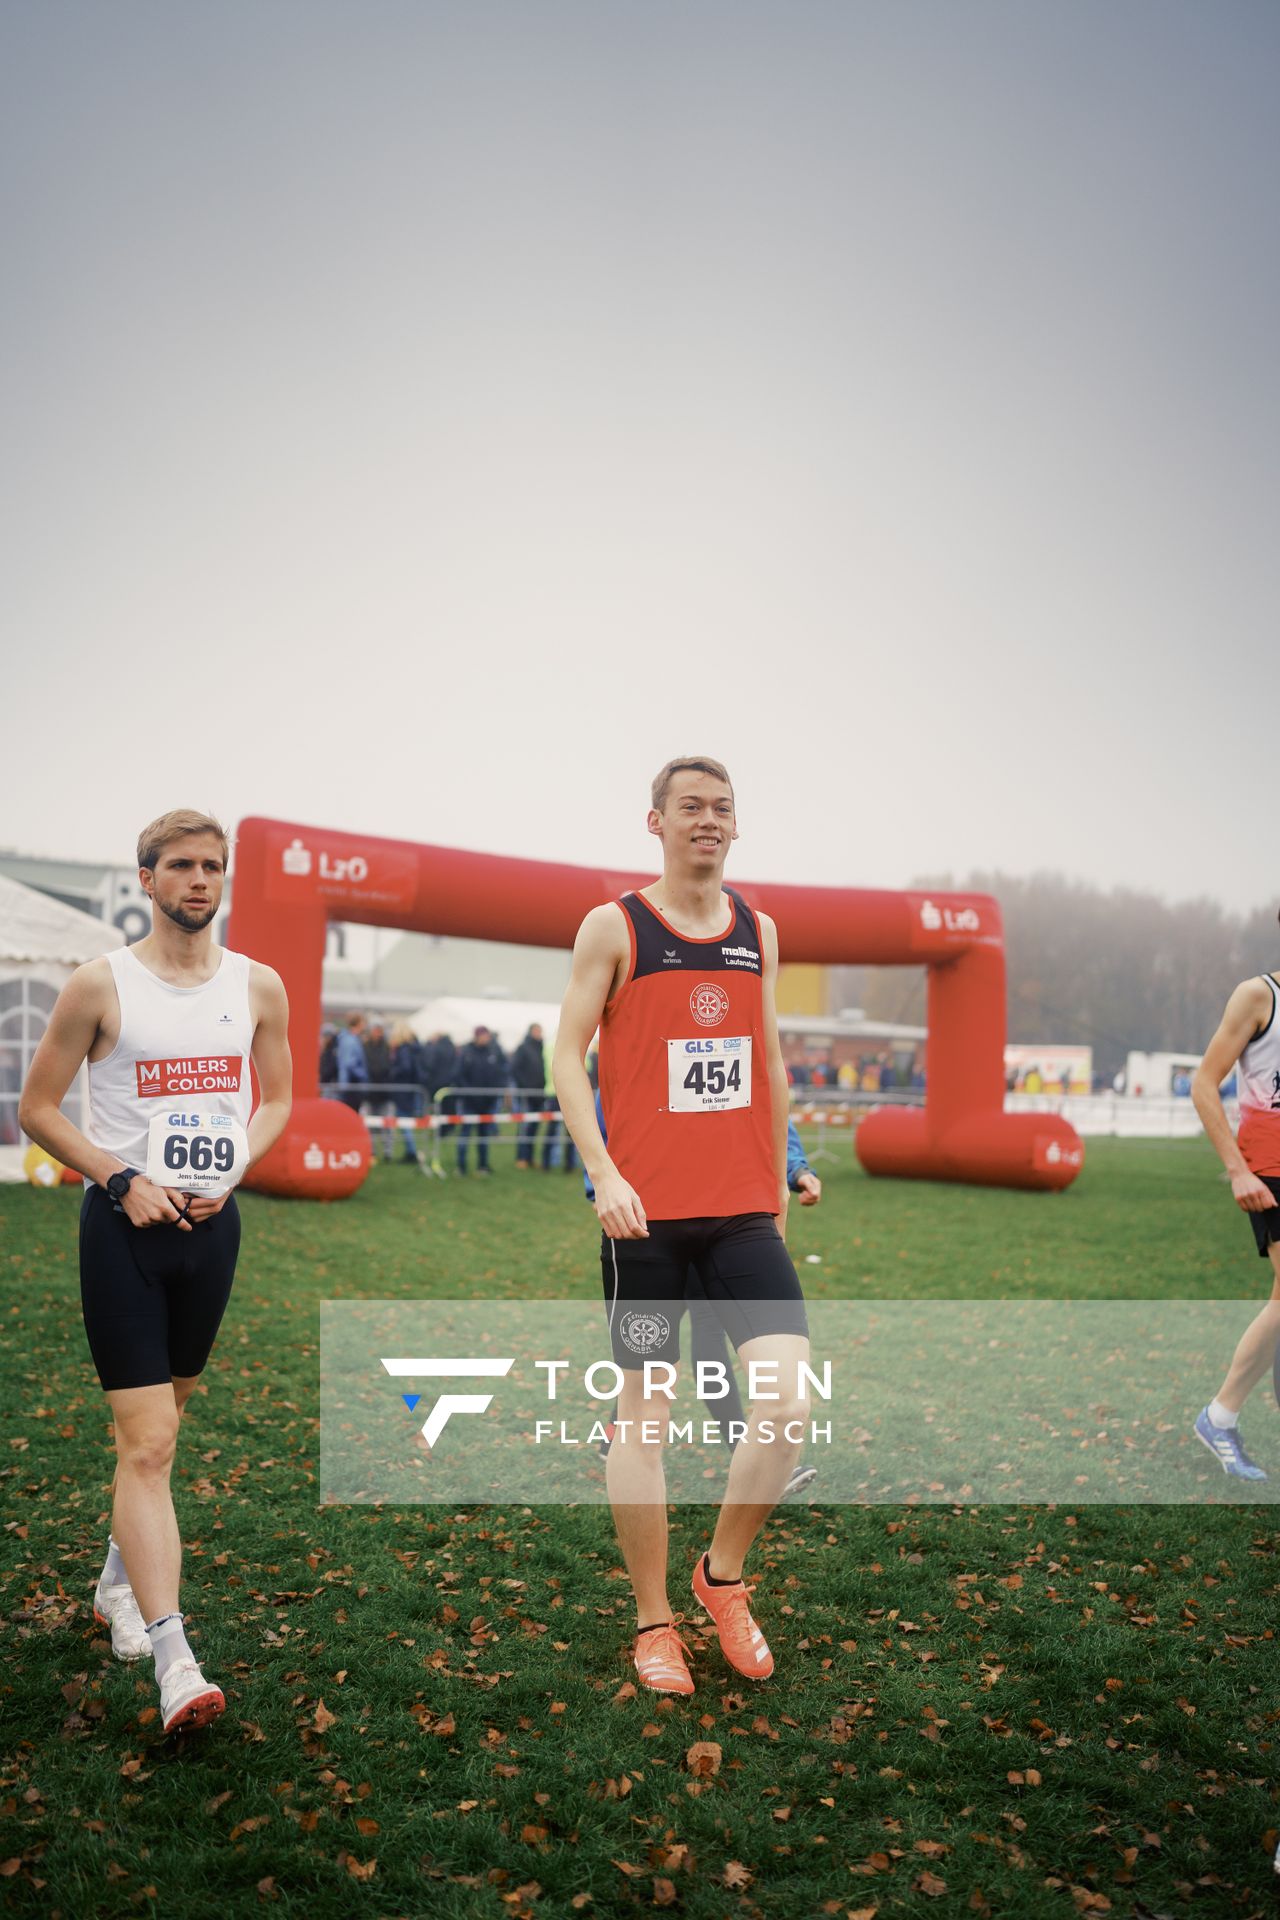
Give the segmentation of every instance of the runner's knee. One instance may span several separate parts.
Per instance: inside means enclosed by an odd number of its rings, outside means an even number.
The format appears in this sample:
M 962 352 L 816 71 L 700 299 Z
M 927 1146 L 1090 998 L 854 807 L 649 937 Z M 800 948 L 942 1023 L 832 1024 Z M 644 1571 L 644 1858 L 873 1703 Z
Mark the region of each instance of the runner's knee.
M 178 1428 L 178 1417 L 176 1407 L 170 1418 L 152 1417 L 144 1423 L 117 1423 L 117 1450 L 120 1461 L 129 1471 L 147 1477 L 159 1477 L 168 1473 L 174 1458 Z
M 623 1375 L 623 1383 L 618 1396 L 617 1417 L 636 1423 L 627 1438 L 644 1445 L 661 1445 L 667 1422 L 671 1415 L 672 1401 L 662 1392 L 645 1394 L 643 1374 L 626 1370 Z M 640 1429 L 643 1422 L 657 1423 L 660 1436 L 656 1439 L 645 1439 Z
M 793 1435 L 812 1417 L 810 1403 L 793 1392 L 779 1390 L 776 1398 L 758 1398 L 752 1401 L 750 1411 L 756 1421 L 766 1420 L 772 1423 L 776 1438 L 780 1441 L 786 1438 L 786 1430 L 790 1425 Z

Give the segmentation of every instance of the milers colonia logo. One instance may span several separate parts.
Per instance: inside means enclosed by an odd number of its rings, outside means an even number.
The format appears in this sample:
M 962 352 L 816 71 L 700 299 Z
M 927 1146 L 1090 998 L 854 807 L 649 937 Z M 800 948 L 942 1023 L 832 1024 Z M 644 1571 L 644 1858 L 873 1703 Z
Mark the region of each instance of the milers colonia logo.
M 514 1364 L 514 1358 L 461 1357 L 457 1358 L 420 1357 L 392 1358 L 383 1357 L 380 1364 L 394 1377 L 427 1378 L 500 1378 L 506 1376 Z M 492 1393 L 457 1393 L 445 1392 L 435 1401 L 420 1431 L 429 1446 L 434 1446 L 452 1413 L 482 1414 L 491 1405 Z M 412 1413 L 422 1396 L 405 1392 L 401 1397 Z

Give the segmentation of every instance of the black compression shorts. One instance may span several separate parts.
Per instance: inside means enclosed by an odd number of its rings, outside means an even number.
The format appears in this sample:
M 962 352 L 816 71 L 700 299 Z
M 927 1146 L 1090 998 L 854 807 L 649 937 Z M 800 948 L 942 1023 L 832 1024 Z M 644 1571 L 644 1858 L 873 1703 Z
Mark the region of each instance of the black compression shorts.
M 82 1309 L 91 1352 L 104 1391 L 169 1383 L 172 1377 L 193 1377 L 203 1371 L 230 1295 L 240 1240 L 240 1220 L 233 1195 L 219 1212 L 185 1232 L 175 1223 L 137 1229 L 105 1190 L 92 1184 L 86 1187 L 80 1219 L 80 1265 Z
M 1266 1175 L 1258 1175 L 1271 1191 L 1276 1204 L 1267 1210 L 1248 1213 L 1247 1217 L 1253 1229 L 1259 1254 L 1266 1259 L 1272 1242 L 1280 1242 L 1280 1178 Z
M 755 1214 L 648 1221 L 648 1239 L 613 1240 L 602 1235 L 602 1275 L 613 1357 L 623 1370 L 640 1370 L 646 1360 L 679 1360 L 679 1319 L 684 1310 L 687 1275 L 692 1267 L 702 1283 L 709 1304 L 737 1349 L 747 1340 L 774 1332 L 808 1336 L 808 1326 L 799 1278 L 772 1214 Z

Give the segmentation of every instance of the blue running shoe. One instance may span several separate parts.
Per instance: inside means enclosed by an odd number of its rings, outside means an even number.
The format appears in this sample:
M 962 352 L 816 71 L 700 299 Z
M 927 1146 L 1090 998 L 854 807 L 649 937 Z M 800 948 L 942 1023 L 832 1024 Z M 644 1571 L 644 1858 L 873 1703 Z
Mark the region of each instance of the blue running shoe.
M 1216 1427 L 1209 1418 L 1209 1410 L 1207 1405 L 1197 1418 L 1194 1428 L 1195 1435 L 1214 1455 L 1227 1475 L 1255 1481 L 1268 1479 L 1267 1473 L 1249 1458 L 1243 1447 L 1237 1427 Z

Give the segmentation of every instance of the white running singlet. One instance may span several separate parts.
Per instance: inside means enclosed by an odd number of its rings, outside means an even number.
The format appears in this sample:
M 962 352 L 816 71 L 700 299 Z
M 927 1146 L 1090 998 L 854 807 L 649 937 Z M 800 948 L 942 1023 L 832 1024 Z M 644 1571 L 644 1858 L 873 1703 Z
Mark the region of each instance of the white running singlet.
M 1259 1174 L 1280 1174 L 1280 1020 L 1277 1016 L 1280 988 L 1270 975 L 1263 975 L 1272 995 L 1271 1019 L 1241 1052 L 1236 1073 L 1241 1120 L 1237 1142 L 1251 1170 Z
M 92 1142 L 141 1172 L 146 1170 L 152 1121 L 162 1114 L 217 1115 L 246 1129 L 253 1106 L 250 1061 L 255 1025 L 249 1001 L 250 959 L 225 948 L 216 974 L 202 986 L 183 989 L 160 980 L 126 946 L 107 953 L 121 1012 L 119 1038 L 110 1055 L 88 1065 L 90 1114 L 87 1132 Z M 188 1184 L 176 1173 L 172 1185 Z

